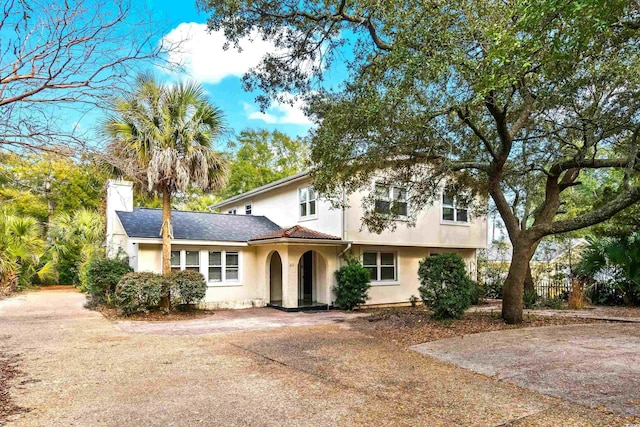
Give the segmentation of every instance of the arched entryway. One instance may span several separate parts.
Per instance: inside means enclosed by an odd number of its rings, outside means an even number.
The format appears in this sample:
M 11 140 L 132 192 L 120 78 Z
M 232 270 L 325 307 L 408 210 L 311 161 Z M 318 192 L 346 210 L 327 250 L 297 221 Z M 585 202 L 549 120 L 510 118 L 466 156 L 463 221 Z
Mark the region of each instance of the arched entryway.
M 322 255 L 315 251 L 309 250 L 302 254 L 298 263 L 298 306 L 306 306 L 315 304 L 321 299 L 319 293 L 319 285 L 325 283 L 325 273 L 326 267 L 324 259 Z
M 270 304 L 280 305 L 282 304 L 283 296 L 282 290 L 283 286 L 282 279 L 282 261 L 280 256 L 278 252 L 274 251 L 270 257 L 269 266 L 270 299 Z

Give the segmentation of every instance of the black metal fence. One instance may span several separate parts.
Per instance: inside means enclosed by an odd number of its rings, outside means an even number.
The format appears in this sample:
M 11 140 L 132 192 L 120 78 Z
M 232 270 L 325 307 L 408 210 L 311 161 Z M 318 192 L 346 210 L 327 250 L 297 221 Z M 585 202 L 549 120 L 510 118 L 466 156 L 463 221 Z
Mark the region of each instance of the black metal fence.
M 569 278 L 559 279 L 550 279 L 544 278 L 535 281 L 534 288 L 539 298 L 544 299 L 551 299 L 566 298 L 571 289 L 571 281 Z

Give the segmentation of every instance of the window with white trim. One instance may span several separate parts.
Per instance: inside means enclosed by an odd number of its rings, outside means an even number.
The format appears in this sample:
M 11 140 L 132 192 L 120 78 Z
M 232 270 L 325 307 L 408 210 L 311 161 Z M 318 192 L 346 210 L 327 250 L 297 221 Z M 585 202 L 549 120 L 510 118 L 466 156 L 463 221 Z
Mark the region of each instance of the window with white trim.
M 199 251 L 193 250 L 172 250 L 171 253 L 171 271 L 187 270 L 200 271 L 200 255 Z
M 370 251 L 364 251 L 362 257 L 362 264 L 370 273 L 370 278 L 372 282 L 376 282 L 393 281 L 397 280 L 397 260 L 396 253 L 392 252 Z
M 311 186 L 307 186 L 299 189 L 299 214 L 300 218 L 310 218 L 316 216 L 316 203 L 317 195 L 315 189 Z
M 252 202 L 248 202 L 250 203 L 245 204 L 245 214 L 247 215 L 251 215 L 252 213 Z
M 406 188 L 398 186 L 392 186 L 380 183 L 375 183 L 375 213 L 384 214 L 402 217 L 406 217 L 408 213 L 407 193 Z
M 190 270 L 200 272 L 200 251 L 186 250 L 185 253 L 185 270 Z
M 179 251 L 171 251 L 171 270 L 173 271 L 177 271 L 181 270 L 181 261 L 180 257 L 181 255 L 181 251 L 177 250 Z
M 459 200 L 453 191 L 445 189 L 442 194 L 442 220 L 448 222 L 469 223 L 468 212 L 468 207 Z
M 236 251 L 209 251 L 208 280 L 211 282 L 218 282 L 239 281 L 239 253 Z
M 228 210 L 228 214 L 236 215 L 237 211 L 236 208 L 233 208 Z

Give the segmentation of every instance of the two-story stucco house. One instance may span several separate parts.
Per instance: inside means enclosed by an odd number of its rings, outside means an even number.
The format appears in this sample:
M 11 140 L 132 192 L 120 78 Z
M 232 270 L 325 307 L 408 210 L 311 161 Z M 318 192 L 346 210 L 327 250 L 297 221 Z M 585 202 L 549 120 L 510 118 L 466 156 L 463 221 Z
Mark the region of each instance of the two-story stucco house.
M 410 228 L 401 223 L 395 230 L 376 234 L 362 230 L 361 219 L 364 213 L 361 201 L 364 193 L 351 194 L 347 208 L 335 209 L 314 191 L 312 180 L 308 173 L 299 173 L 212 205 L 219 213 L 173 211 L 172 268 L 199 270 L 209 284 L 204 302 L 210 307 L 235 308 L 270 305 L 288 309 L 328 305 L 333 302 L 334 273 L 342 264 L 346 253 L 359 258 L 371 274 L 370 304 L 385 304 L 407 302 L 412 295 L 418 296 L 419 283 L 417 273 L 419 261 L 430 254 L 456 251 L 465 259 L 470 275 L 475 276 L 477 251 L 487 245 L 487 223 L 485 217 L 472 217 L 465 208 L 457 205 L 455 196 L 444 194 L 439 202 L 419 213 L 415 226 Z M 128 254 L 133 270 L 161 272 L 161 209 L 133 208 L 133 191 L 130 182 L 110 181 L 108 186 L 107 217 L 107 246 L 110 253 L 122 249 Z M 376 190 L 376 206 L 383 208 L 395 202 L 396 212 L 406 212 L 406 193 L 402 187 L 371 183 Z

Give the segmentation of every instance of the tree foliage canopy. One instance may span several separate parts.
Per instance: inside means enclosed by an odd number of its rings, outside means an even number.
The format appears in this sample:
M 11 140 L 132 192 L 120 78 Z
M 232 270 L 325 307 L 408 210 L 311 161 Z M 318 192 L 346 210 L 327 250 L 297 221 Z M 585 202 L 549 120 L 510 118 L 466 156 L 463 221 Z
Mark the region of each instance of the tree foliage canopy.
M 318 127 L 312 134 L 312 159 L 315 163 L 315 186 L 323 193 L 338 196 L 343 188 L 351 191 L 368 185 L 375 176 L 385 173 L 388 180 L 406 183 L 414 214 L 437 199 L 445 180 L 491 195 L 513 243 L 514 259 L 505 286 L 503 314 L 511 323 L 522 319 L 522 284 L 535 246 L 543 236 L 580 229 L 600 222 L 640 200 L 640 154 L 638 143 L 640 128 L 640 34 L 637 29 L 637 6 L 626 0 L 578 0 L 492 1 L 434 0 L 423 2 L 340 1 L 276 2 L 265 0 L 203 0 L 201 7 L 210 12 L 209 27 L 223 30 L 234 42 L 257 29 L 282 50 L 267 56 L 247 79 L 248 86 L 257 85 L 272 99 L 284 91 L 306 91 Z M 579 185 L 582 172 L 593 169 L 620 169 L 622 179 L 607 200 L 574 217 L 564 217 L 560 208 L 567 189 Z M 341 90 L 319 90 L 315 85 L 332 62 L 343 57 L 350 73 Z M 389 216 L 367 224 L 375 230 L 396 224 Z
M 115 114 L 108 118 L 104 125 L 104 132 L 111 140 L 106 153 L 106 161 L 113 167 L 115 172 L 132 179 L 139 188 L 151 193 L 161 194 L 165 189 L 171 193 L 178 191 L 187 191 L 194 187 L 206 190 L 218 189 L 227 181 L 228 163 L 213 147 L 214 142 L 224 132 L 223 113 L 209 102 L 201 85 L 190 82 L 169 86 L 159 83 L 152 75 L 144 74 L 138 77 L 136 89 L 130 94 L 116 101 Z
M 0 201 L 13 207 L 16 213 L 32 216 L 41 222 L 46 223 L 50 215 L 63 212 L 72 213 L 83 207 L 89 209 L 98 209 L 102 202 L 103 190 L 107 177 L 107 172 L 89 160 L 77 160 L 69 156 L 64 156 L 48 153 L 41 153 L 22 156 L 12 154 L 6 154 L 1 157 L 2 163 L 0 167 Z
M 279 131 L 255 130 L 248 129 L 242 131 L 236 140 L 229 143 L 231 150 L 231 171 L 229 181 L 222 196 L 229 197 L 242 193 L 304 170 L 309 166 L 309 153 L 308 146 L 300 140 L 294 139 Z

